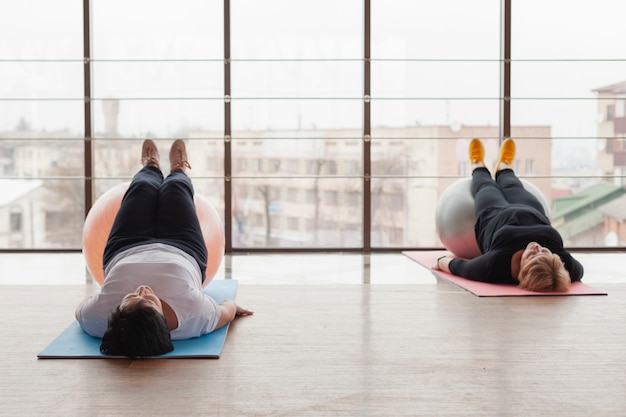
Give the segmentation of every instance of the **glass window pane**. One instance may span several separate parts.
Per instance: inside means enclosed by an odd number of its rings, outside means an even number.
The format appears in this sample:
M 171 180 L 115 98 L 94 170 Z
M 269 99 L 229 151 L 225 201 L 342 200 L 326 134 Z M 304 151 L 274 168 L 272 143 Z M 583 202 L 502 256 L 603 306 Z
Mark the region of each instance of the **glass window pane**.
M 419 98 L 423 99 L 442 98 L 451 101 L 457 98 L 465 99 L 474 98 L 497 99 L 499 95 L 499 85 L 498 81 L 500 68 L 498 61 L 468 62 L 424 62 L 405 60 L 403 61 L 377 61 L 372 64 L 372 98 Z
M 372 5 L 372 62 L 371 97 L 372 247 L 440 247 L 434 221 L 437 198 L 453 180 L 469 174 L 466 162 L 468 141 L 474 137 L 497 140 L 500 111 L 500 2 L 495 0 L 468 2 L 462 0 L 434 1 L 374 1 Z
M 40 0 L 22 0 L 15 2 L 8 0 L 3 0 L 2 9 L 0 16 L 0 58 L 5 59 L 30 60 L 76 60 L 82 69 L 83 45 L 83 27 L 82 0 L 58 0 L 54 1 Z
M 361 99 L 363 90 L 362 73 L 363 63 L 358 61 L 316 61 L 296 62 L 289 61 L 251 62 L 244 61 L 232 63 L 232 99 L 243 98 L 312 98 Z
M 481 59 L 496 60 L 500 58 L 500 0 L 477 0 L 469 2 L 462 0 L 371 0 L 372 59 L 391 59 L 448 60 L 452 59 L 473 60 Z
M 15 101 L 11 100 L 6 101 L 0 100 L 0 111 L 2 115 L 0 119 L 0 127 L 1 135 L 10 138 L 44 138 L 48 137 L 57 138 L 84 138 L 84 100 L 42 100 L 32 99 Z
M 100 99 L 110 98 L 133 99 L 216 99 L 223 101 L 223 62 L 201 62 L 179 61 L 175 62 L 143 61 L 141 62 L 96 62 L 93 66 L 93 77 L 95 81 L 93 89 L 93 97 Z
M 0 79 L 4 81 L 0 83 L 0 96 L 6 98 L 34 100 L 38 99 L 51 100 L 79 100 L 82 105 L 84 95 L 83 82 L 83 63 L 78 61 L 48 62 L 22 61 L 2 62 L 0 69 Z
M 267 0 L 261 2 L 254 0 L 238 0 L 231 3 L 231 49 L 233 61 L 245 59 L 263 60 L 336 59 L 362 59 L 363 41 L 363 0 L 321 0 L 313 1 Z
M 92 18 L 92 57 L 97 60 L 153 60 L 174 59 L 179 60 L 216 59 L 223 63 L 223 2 L 198 0 L 178 0 L 175 4 L 166 0 L 91 0 Z
M 373 178 L 371 183 L 372 191 L 372 228 L 371 243 L 373 247 L 403 247 L 407 246 L 422 247 L 432 247 L 440 245 L 436 231 L 434 221 L 437 196 L 436 182 L 428 179 L 389 177 L 387 178 Z
M 626 29 L 621 21 L 626 5 L 618 0 L 600 0 L 591 7 L 572 7 L 571 2 L 556 0 L 548 3 L 532 0 L 515 4 L 512 17 L 512 81 L 511 123 L 515 126 L 532 126 L 545 128 L 520 133 L 518 151 L 525 152 L 523 166 L 532 182 L 545 181 L 544 175 L 551 178 L 550 189 L 546 194 L 552 205 L 551 220 L 564 239 L 566 246 L 583 247 L 624 246 L 626 239 L 620 227 L 621 216 L 618 212 L 624 192 L 624 174 L 626 170 L 626 151 L 621 145 L 626 134 L 626 117 L 621 110 L 626 94 L 624 74 L 626 70 L 621 42 L 626 35 Z M 546 152 L 552 156 L 547 165 L 545 159 Z
M 194 0 L 183 0 L 173 7 L 170 1 L 143 1 L 131 2 L 94 0 L 92 9 L 93 63 L 93 115 L 94 137 L 105 139 L 117 138 L 121 140 L 111 144 L 104 140 L 97 141 L 95 150 L 96 166 L 104 164 L 95 171 L 97 176 L 128 176 L 134 173 L 143 138 L 164 139 L 161 151 L 163 166 L 167 166 L 168 148 L 174 138 L 223 138 L 224 114 L 223 35 L 223 3 Z M 106 156 L 111 155 L 112 148 L 118 148 L 115 154 L 117 162 L 106 161 Z M 124 139 L 135 138 L 132 146 L 125 146 Z
M 340 247 L 360 247 L 362 243 L 362 180 L 363 66 L 362 61 L 363 39 L 363 3 L 357 0 L 341 1 L 296 2 L 285 0 L 233 2 L 231 6 L 232 50 L 232 68 L 231 77 L 232 99 L 233 247 L 301 248 Z
M 330 130 L 319 134 L 306 136 L 308 132 L 283 132 L 285 137 L 281 138 L 271 137 L 265 132 L 240 134 L 233 141 L 233 151 L 232 172 L 234 177 L 252 177 L 256 176 L 273 177 L 290 177 L 294 176 L 316 178 L 336 178 L 347 177 L 362 178 L 362 142 L 359 137 L 353 136 L 359 132 L 335 131 Z
M 231 106 L 233 115 L 232 124 L 233 136 L 243 134 L 248 131 L 264 131 L 271 135 L 282 136 L 293 131 L 299 131 L 299 135 L 317 137 L 326 135 L 326 130 L 346 129 L 352 131 L 359 129 L 358 138 L 362 138 L 362 123 L 363 118 L 362 111 L 363 105 L 362 100 L 289 100 L 276 99 L 268 100 L 241 100 L 233 99 Z
M 0 178 L 0 248 L 15 249 L 75 249 L 80 247 L 84 208 L 83 153 L 84 117 L 82 1 L 78 0 L 64 0 L 52 2 L 41 0 L 26 0 L 5 5 L 0 14 Z
M 93 120 L 94 137 L 107 138 L 170 138 L 174 137 L 184 139 L 194 134 L 214 138 L 218 137 L 223 138 L 223 123 L 224 105 L 222 101 L 212 100 L 129 100 L 113 98 L 98 100 L 93 101 Z
M 252 178 L 233 178 L 233 246 L 241 248 L 251 247 L 264 248 L 356 248 L 362 246 L 362 181 L 358 178 L 267 178 L 256 176 Z
M 84 187 L 82 179 L 76 179 L 59 177 L 40 179 L 12 179 L 4 178 L 0 179 L 0 187 L 3 191 L 0 201 L 0 248 L 11 249 L 22 249 L 45 248 L 50 249 L 73 248 L 79 248 L 81 244 L 81 237 L 84 214 L 83 208 L 84 194 Z
M 161 168 L 166 176 L 169 172 L 168 149 L 175 138 L 185 139 L 191 168 L 188 173 L 193 180 L 196 191 L 211 200 L 223 219 L 224 215 L 223 161 L 224 111 L 224 30 L 223 3 L 198 0 L 182 0 L 173 7 L 171 2 L 159 0 L 141 1 L 97 0 L 92 2 L 93 72 L 92 76 L 93 102 L 94 156 L 95 187 L 97 196 L 121 182 L 129 181 L 140 167 L 141 144 L 145 138 L 155 139 L 161 158 Z
M 315 138 L 308 132 L 298 131 L 285 134 L 286 138 L 274 138 L 250 132 L 233 139 L 233 246 L 238 247 L 359 247 L 362 243 L 362 141 L 344 132 L 326 131 L 327 137 Z

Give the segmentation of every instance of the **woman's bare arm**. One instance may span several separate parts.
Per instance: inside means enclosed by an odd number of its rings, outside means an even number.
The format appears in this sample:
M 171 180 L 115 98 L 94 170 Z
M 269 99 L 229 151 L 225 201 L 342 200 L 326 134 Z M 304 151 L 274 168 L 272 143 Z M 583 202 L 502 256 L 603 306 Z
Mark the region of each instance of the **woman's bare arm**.
M 226 300 L 219 305 L 221 313 L 220 318 L 217 324 L 216 329 L 221 327 L 230 322 L 236 317 L 241 316 L 253 315 L 253 311 L 244 308 L 239 306 L 232 300 Z

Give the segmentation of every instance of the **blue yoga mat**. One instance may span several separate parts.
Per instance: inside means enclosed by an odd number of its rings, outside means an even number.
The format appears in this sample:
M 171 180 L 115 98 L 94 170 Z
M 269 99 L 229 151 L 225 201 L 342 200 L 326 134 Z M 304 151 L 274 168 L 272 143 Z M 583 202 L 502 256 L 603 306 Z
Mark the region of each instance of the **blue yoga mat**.
M 52 341 L 43 351 L 38 354 L 38 358 L 44 359 L 99 358 L 127 358 L 122 356 L 102 355 L 99 350 L 101 339 L 90 336 L 81 329 L 76 320 L 71 325 Z M 221 328 L 200 337 L 190 339 L 173 341 L 174 348 L 172 352 L 157 356 L 154 358 L 219 358 L 223 348 L 229 325 L 225 325 Z M 235 299 L 238 285 L 237 280 L 217 280 L 212 282 L 203 290 L 219 303 L 227 299 Z

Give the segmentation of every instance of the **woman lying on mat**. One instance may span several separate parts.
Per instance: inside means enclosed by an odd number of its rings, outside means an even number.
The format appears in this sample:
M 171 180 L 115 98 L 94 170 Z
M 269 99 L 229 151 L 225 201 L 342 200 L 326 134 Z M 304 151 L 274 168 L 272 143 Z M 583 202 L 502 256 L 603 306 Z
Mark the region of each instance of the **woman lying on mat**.
M 93 336 L 103 338 L 100 349 L 103 354 L 136 357 L 159 355 L 173 350 L 172 339 L 186 339 L 206 334 L 232 321 L 236 316 L 253 314 L 248 310 L 240 307 L 231 299 L 218 304 L 203 291 L 208 254 L 193 200 L 194 190 L 186 171 L 189 166 L 184 142 L 180 139 L 174 142 L 169 153 L 171 172 L 164 180 L 160 167 L 158 151 L 153 141 L 145 140 L 142 149 L 142 169 L 135 175 L 126 192 L 114 222 L 104 250 L 103 261 L 105 276 L 101 291 L 83 302 L 76 310 L 76 317 L 83 330 Z
M 434 268 L 475 281 L 516 284 L 522 289 L 544 292 L 565 292 L 569 290 L 572 281 L 580 281 L 583 275 L 583 266 L 564 249 L 561 236 L 551 225 L 542 205 L 532 193 L 528 192 L 512 170 L 512 164 L 515 154 L 515 142 L 509 138 L 502 144 L 499 161 L 496 167 L 495 182 L 484 163 L 484 148 L 480 140 L 474 139 L 470 144 L 469 155 L 473 169 L 471 187 L 471 192 L 474 198 L 476 223 L 474 232 L 482 255 L 470 260 L 450 257 L 439 258 Z

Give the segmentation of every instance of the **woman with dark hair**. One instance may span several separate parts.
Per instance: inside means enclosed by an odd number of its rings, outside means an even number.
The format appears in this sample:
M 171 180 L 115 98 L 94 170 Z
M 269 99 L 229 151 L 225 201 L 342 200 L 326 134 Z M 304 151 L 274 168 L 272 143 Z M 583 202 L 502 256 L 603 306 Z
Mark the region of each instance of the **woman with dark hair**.
M 165 179 L 160 169 L 159 154 L 153 140 L 145 140 L 142 149 L 142 169 L 133 177 L 114 221 L 103 255 L 105 278 L 100 292 L 84 301 L 76 310 L 76 317 L 83 330 L 93 336 L 103 338 L 100 349 L 103 354 L 136 357 L 142 357 L 159 355 L 173 350 L 172 339 L 185 339 L 203 335 L 223 326 L 239 315 L 251 315 L 252 311 L 240 307 L 231 299 L 218 304 L 203 291 L 208 255 L 193 200 L 194 189 L 185 169 L 191 168 L 187 160 L 186 148 L 183 140 L 176 140 L 169 151 L 171 173 Z
M 473 170 L 472 175 L 471 190 L 475 206 L 475 235 L 482 255 L 470 260 L 444 256 L 438 259 L 434 268 L 476 281 L 514 284 L 525 290 L 544 292 L 565 292 L 569 290 L 572 281 L 580 281 L 583 275 L 583 267 L 563 246 L 563 241 L 557 230 L 552 227 L 542 205 L 533 194 L 527 191 L 512 169 L 512 164 L 515 154 L 515 142 L 510 138 L 503 142 L 494 180 L 484 163 L 484 147 L 479 139 L 474 139 L 470 144 L 469 154 Z

